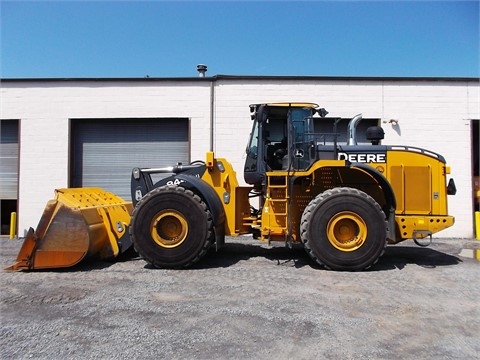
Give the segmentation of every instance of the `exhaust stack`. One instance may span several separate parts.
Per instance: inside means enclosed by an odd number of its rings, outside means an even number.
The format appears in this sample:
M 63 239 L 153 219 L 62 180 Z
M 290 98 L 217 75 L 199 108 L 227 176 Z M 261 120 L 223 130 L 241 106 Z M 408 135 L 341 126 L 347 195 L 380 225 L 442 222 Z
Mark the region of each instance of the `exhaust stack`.
M 356 134 L 356 128 L 358 124 L 362 119 L 362 114 L 358 114 L 349 122 L 348 127 L 348 140 L 347 145 L 357 145 Z

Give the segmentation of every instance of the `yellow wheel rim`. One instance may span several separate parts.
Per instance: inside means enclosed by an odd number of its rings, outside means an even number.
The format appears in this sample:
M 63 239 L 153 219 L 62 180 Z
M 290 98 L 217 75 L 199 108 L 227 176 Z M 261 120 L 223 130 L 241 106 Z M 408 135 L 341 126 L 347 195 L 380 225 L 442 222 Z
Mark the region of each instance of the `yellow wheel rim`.
M 327 235 L 330 242 L 334 247 L 341 251 L 347 252 L 354 251 L 361 247 L 365 243 L 367 236 L 367 227 L 361 216 L 353 212 L 345 211 L 337 214 L 331 218 L 327 226 Z
M 150 231 L 153 239 L 159 246 L 166 248 L 173 248 L 178 246 L 183 243 L 187 236 L 188 232 L 188 224 L 186 220 L 182 215 L 182 214 L 174 210 L 169 209 L 159 212 L 154 218 L 151 223 Z

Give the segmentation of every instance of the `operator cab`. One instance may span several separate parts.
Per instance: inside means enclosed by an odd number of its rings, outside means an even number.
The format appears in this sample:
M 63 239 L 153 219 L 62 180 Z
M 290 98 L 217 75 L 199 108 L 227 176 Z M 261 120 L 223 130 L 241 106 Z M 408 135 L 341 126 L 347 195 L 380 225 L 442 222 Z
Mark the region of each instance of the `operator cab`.
M 308 103 L 271 103 L 269 104 L 258 104 L 250 105 L 251 114 L 253 125 L 246 151 L 246 160 L 244 170 L 244 178 L 247 183 L 259 187 L 264 183 L 266 172 L 275 171 L 283 171 L 306 170 L 315 160 L 315 144 L 310 138 L 314 132 L 313 115 L 317 113 L 323 118 L 327 113 L 324 108 L 318 108 L 318 104 Z

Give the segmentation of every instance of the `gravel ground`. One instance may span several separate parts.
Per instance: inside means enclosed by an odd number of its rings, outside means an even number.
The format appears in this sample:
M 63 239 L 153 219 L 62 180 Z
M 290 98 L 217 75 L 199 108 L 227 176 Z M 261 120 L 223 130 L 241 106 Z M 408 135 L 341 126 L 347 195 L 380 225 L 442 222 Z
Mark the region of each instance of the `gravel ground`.
M 58 271 L 12 272 L 0 271 L 1 287 L 1 302 L 0 359 L 135 359 L 140 358 L 175 359 L 478 359 L 480 352 L 480 261 L 473 259 L 480 255 L 480 241 L 469 239 L 438 239 L 428 248 L 416 247 L 412 242 L 388 247 L 385 254 L 371 270 L 356 273 L 327 271 L 316 267 L 303 250 L 267 246 L 248 237 L 227 239 L 227 245 L 218 253 L 212 252 L 191 270 L 157 270 L 148 268 L 143 260 L 137 258 L 117 263 L 88 262 L 67 270 Z M 0 258 L 2 269 L 13 263 L 22 241 L 0 238 Z

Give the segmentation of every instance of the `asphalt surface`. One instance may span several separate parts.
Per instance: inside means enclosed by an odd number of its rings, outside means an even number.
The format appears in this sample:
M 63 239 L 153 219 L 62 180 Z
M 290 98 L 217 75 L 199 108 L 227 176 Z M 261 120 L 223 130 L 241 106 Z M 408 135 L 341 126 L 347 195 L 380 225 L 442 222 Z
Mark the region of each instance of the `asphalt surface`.
M 136 258 L 120 262 L 85 262 L 73 268 L 58 271 L 0 272 L 1 296 L 0 359 L 13 359 L 295 359 L 478 359 L 480 352 L 480 260 L 480 241 L 469 239 L 436 239 L 429 248 L 420 248 L 409 242 L 387 247 L 385 254 L 373 268 L 362 272 L 335 272 L 317 268 L 302 248 L 269 247 L 248 237 L 227 239 L 227 245 L 218 253 L 212 252 L 191 270 L 158 270 L 149 268 L 143 260 Z M 23 241 L 0 238 L 0 264 L 3 268 L 13 263 Z

